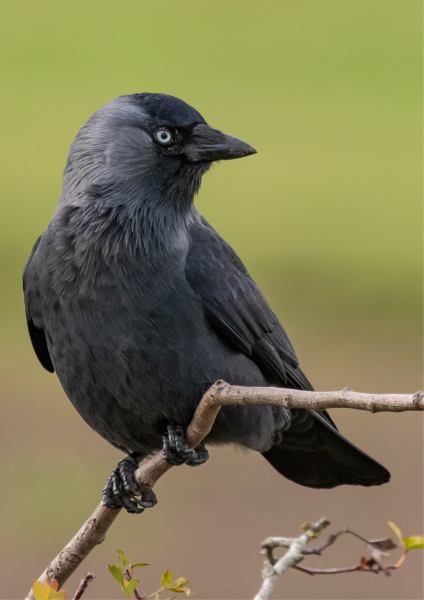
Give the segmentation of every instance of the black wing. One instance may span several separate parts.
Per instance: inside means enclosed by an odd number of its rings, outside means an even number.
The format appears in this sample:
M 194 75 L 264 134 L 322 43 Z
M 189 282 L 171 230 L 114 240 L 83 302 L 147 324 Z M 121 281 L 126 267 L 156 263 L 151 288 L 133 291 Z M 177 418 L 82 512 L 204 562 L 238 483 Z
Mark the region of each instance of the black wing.
M 42 235 L 37 240 L 25 267 L 23 284 L 24 284 L 25 307 L 28 329 L 33 348 L 37 357 L 44 368 L 51 373 L 55 372 L 49 352 L 44 329 L 36 327 L 30 315 L 30 308 L 28 304 L 28 294 L 26 294 L 26 274 L 28 269 L 30 269 L 30 265 L 34 254 L 39 246 Z
M 201 298 L 206 314 L 213 325 L 226 339 L 234 344 L 239 350 L 252 357 L 256 363 L 282 386 L 308 390 L 313 389 L 301 370 L 294 350 L 285 331 L 263 295 L 234 251 L 207 222 L 204 218 L 200 216 L 200 221 L 194 222 L 190 227 L 191 246 L 186 263 L 186 277 L 191 286 Z
M 297 389 L 312 390 L 312 386 L 300 369 L 294 350 L 283 328 L 262 294 L 233 250 L 202 217 L 190 227 L 191 245 L 186 264 L 186 277 L 193 288 L 200 296 L 206 313 L 213 325 L 230 341 L 243 352 L 251 356 L 262 369 L 272 375 L 277 384 Z M 292 418 L 290 428 L 282 433 L 282 439 L 262 455 L 282 474 L 295 482 L 312 488 L 330 488 L 343 484 L 378 485 L 389 480 L 390 476 L 387 470 L 348 441 L 340 434 L 326 411 L 318 412 L 314 410 L 291 410 Z
M 32 320 L 27 317 L 27 321 L 28 329 L 33 348 L 41 364 L 45 369 L 51 373 L 54 373 L 54 369 L 49 352 L 45 335 L 44 330 L 37 328 L 34 324 Z

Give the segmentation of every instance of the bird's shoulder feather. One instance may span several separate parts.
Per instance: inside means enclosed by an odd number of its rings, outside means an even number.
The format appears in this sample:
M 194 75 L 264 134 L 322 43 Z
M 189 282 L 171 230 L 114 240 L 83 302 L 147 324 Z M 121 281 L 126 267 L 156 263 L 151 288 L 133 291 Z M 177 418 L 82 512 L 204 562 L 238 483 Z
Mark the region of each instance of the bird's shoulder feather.
M 235 252 L 208 223 L 204 218 L 199 216 L 190 226 L 189 231 L 191 242 L 190 249 L 187 257 L 185 271 L 188 282 L 201 299 L 205 312 L 213 327 L 225 338 L 241 351 L 248 355 L 281 385 L 303 389 L 313 389 L 300 369 L 294 349 L 284 329 L 256 284 Z

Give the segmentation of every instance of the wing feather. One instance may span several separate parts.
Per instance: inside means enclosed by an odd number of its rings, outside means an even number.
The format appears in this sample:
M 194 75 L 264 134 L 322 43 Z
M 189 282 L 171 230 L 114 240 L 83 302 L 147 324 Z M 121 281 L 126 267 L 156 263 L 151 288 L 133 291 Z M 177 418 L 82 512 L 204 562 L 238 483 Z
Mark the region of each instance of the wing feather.
M 24 289 L 25 307 L 28 329 L 34 351 L 41 364 L 48 372 L 53 373 L 54 371 L 54 367 L 49 352 L 45 333 L 42 328 L 36 327 L 31 317 L 30 294 L 31 283 L 27 281 L 27 274 L 33 257 L 41 241 L 42 237 L 41 235 L 37 240 L 34 246 L 26 265 L 24 272 L 23 285 Z
M 252 356 L 255 362 L 282 385 L 303 389 L 313 389 L 301 370 L 294 350 L 284 329 L 269 306 L 265 298 L 234 251 L 207 222 L 200 214 L 199 219 L 193 222 L 190 227 L 191 246 L 186 260 L 186 276 L 189 283 L 201 299 L 207 316 L 214 327 L 229 341 L 246 354 Z

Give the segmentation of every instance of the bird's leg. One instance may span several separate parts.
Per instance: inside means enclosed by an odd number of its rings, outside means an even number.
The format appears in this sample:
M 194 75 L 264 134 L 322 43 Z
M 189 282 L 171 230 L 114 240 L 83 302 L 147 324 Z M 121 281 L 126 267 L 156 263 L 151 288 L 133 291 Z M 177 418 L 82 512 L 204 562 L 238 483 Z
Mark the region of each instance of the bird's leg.
M 139 466 L 139 462 L 135 453 L 134 453 L 120 461 L 107 481 L 103 490 L 103 502 L 106 507 L 114 509 L 124 507 L 128 513 L 138 514 L 143 512 L 145 508 L 153 507 L 157 502 L 157 498 L 153 491 L 149 489 L 140 492 L 136 483 L 134 475 Z M 136 497 L 141 495 L 141 500 Z
M 208 452 L 203 443 L 202 443 L 194 448 L 189 448 L 185 436 L 184 429 L 180 426 L 168 425 L 167 432 L 163 437 L 163 451 L 165 460 L 169 463 L 175 466 L 186 464 L 190 466 L 197 466 L 206 462 L 209 457 Z

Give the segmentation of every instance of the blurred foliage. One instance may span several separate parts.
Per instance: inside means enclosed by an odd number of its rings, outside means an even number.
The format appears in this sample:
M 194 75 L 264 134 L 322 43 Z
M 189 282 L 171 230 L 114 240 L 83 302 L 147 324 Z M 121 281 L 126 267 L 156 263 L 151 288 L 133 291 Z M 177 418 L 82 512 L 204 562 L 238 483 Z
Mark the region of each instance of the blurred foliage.
M 139 582 L 140 581 L 133 577 L 133 569 L 140 566 L 148 566 L 147 563 L 139 563 L 131 564 L 126 555 L 121 551 L 117 549 L 119 560 L 118 565 L 108 567 L 110 573 L 120 584 L 128 599 L 132 593 L 141 600 L 146 600 L 151 597 L 155 596 L 155 600 L 159 600 L 159 595 L 162 591 L 169 590 L 175 593 L 181 593 L 185 592 L 188 598 L 190 595 L 190 589 L 186 587 L 188 580 L 184 576 L 172 582 L 173 575 L 168 569 L 162 576 L 161 581 L 162 585 L 158 590 L 149 595 L 143 594 L 142 598 L 136 589 Z
M 0 100 L 2 126 L 1 235 L 2 279 L 5 284 L 5 302 L 0 316 L 8 323 L 22 314 L 20 282 L 21 270 L 35 240 L 48 223 L 60 193 L 61 177 L 69 146 L 79 128 L 97 108 L 118 95 L 143 91 L 171 93 L 194 105 L 212 125 L 249 141 L 259 152 L 255 157 L 218 165 L 204 180 L 198 205 L 224 237 L 232 243 L 262 285 L 284 285 L 283 293 L 318 308 L 341 303 L 370 315 L 402 311 L 417 318 L 421 300 L 422 225 L 421 216 L 421 27 L 419 2 L 385 0 L 325 1 L 295 0 L 257 2 L 245 0 L 171 3 L 125 1 L 119 4 L 102 0 L 23 3 L 5 0 L 1 7 L 0 44 L 3 91 Z

